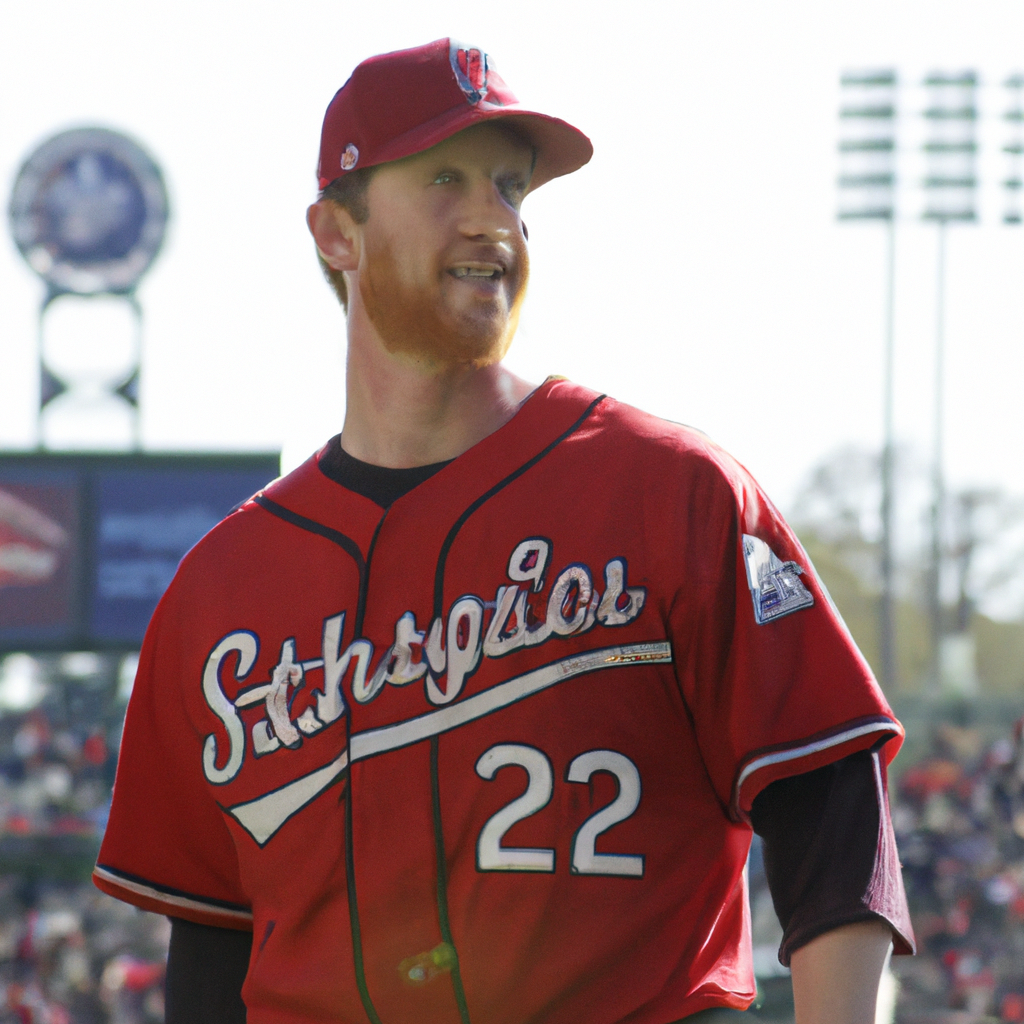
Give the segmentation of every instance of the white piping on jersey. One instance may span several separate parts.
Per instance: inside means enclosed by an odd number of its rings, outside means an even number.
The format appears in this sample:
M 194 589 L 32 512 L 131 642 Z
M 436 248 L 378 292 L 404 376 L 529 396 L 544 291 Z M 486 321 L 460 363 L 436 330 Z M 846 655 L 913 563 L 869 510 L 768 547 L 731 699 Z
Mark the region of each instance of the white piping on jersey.
M 568 657 L 507 680 L 462 701 L 405 721 L 351 735 L 348 750 L 326 766 L 253 800 L 226 809 L 262 847 L 289 818 L 299 811 L 337 779 L 350 763 L 413 744 L 479 719 L 565 680 L 600 669 L 619 668 L 637 664 L 672 663 L 672 650 L 669 641 L 639 643 L 604 648 Z
M 899 727 L 890 720 L 879 720 L 872 723 L 861 725 L 811 743 L 766 755 L 755 759 L 745 766 L 740 773 L 735 786 L 735 793 L 738 797 L 746 780 L 755 772 L 769 766 L 805 757 L 872 733 L 885 732 L 899 733 Z
M 160 889 L 124 877 L 97 865 L 94 869 L 93 874 L 122 889 L 176 908 L 197 910 L 209 914 L 216 914 L 240 922 L 251 923 L 253 916 L 251 911 L 233 909 L 191 898 L 169 893 Z

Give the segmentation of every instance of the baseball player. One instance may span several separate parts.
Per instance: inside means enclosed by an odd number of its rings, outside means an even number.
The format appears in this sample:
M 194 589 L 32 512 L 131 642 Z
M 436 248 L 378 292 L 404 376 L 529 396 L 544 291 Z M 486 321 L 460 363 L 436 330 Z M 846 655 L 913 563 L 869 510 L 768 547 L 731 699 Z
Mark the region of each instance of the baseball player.
M 343 430 L 308 461 L 237 509 L 185 557 L 149 628 L 125 725 L 113 805 L 94 880 L 105 892 L 173 918 L 167 1020 L 261 1024 L 668 1024 L 722 1007 L 744 1009 L 755 996 L 744 871 L 753 825 L 762 835 L 800 1022 L 870 1022 L 884 957 L 913 943 L 885 799 L 885 769 L 903 733 L 787 524 L 743 468 L 705 437 L 553 376 L 535 387 L 501 366 L 514 333 L 529 271 L 521 204 L 528 192 L 587 163 L 591 142 L 568 123 L 520 106 L 484 52 L 446 39 L 362 62 L 326 111 L 319 162 L 320 197 L 307 216 L 322 264 L 348 313 L 347 401 Z

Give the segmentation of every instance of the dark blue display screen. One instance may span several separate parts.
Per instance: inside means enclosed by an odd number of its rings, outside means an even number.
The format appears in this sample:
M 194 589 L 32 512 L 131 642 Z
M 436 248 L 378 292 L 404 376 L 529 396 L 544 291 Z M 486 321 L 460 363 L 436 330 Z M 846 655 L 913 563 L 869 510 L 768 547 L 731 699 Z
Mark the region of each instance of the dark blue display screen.
M 156 605 L 188 550 L 235 507 L 267 483 L 267 476 L 241 471 L 144 472 L 131 471 L 104 473 L 97 475 L 95 501 L 95 548 L 90 632 L 101 641 L 134 641 L 141 638 Z
M 129 649 L 140 645 L 150 618 L 182 558 L 194 544 L 232 510 L 278 475 L 279 458 L 275 455 L 206 456 L 167 455 L 0 455 L 0 651 L 24 650 Z

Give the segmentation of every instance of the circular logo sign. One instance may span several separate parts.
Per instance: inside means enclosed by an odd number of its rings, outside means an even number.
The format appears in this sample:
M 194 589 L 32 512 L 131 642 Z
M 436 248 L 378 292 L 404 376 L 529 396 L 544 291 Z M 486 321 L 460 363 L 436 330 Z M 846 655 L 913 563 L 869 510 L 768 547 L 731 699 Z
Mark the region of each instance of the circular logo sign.
M 131 292 L 152 262 L 163 242 L 168 212 L 167 195 L 160 170 L 138 144 L 118 132 L 97 128 L 82 128 L 62 132 L 41 145 L 22 166 L 14 185 L 9 212 L 13 239 L 29 265 L 46 280 L 54 292 L 86 294 Z

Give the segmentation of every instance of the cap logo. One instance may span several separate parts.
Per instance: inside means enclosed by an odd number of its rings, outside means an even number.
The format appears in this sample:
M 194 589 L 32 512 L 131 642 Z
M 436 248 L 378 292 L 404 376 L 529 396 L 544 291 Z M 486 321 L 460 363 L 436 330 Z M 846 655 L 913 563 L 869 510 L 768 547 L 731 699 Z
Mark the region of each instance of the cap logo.
M 489 64 L 488 55 L 478 48 L 463 46 L 453 41 L 450 44 L 450 63 L 457 82 L 471 106 L 478 104 L 487 93 L 487 75 Z
M 340 163 L 342 171 L 351 171 L 356 165 L 359 158 L 359 152 L 357 147 L 353 143 L 348 143 L 341 154 Z

